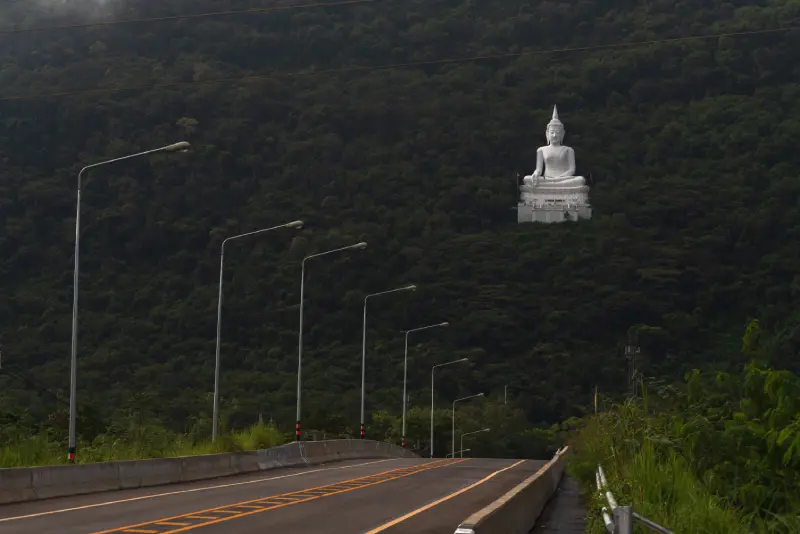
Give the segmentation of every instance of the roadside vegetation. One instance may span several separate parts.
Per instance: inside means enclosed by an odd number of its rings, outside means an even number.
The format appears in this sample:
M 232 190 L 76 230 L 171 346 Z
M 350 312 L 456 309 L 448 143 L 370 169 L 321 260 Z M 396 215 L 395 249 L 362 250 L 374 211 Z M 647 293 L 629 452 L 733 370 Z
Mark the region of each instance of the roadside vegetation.
M 754 358 L 739 374 L 689 372 L 680 386 L 651 383 L 640 398 L 630 399 L 598 414 L 581 420 L 571 438 L 574 455 L 570 465 L 571 473 L 580 480 L 591 501 L 590 532 L 604 532 L 600 513 L 602 502 L 596 491 L 595 474 L 598 463 L 604 467 L 611 489 L 620 504 L 632 504 L 635 511 L 679 533 L 737 533 L 748 534 L 800 532 L 800 404 L 800 378 L 789 372 L 770 368 L 760 358 L 766 355 L 761 343 L 758 323 L 753 321 L 744 338 L 743 353 Z
M 287 428 L 284 433 L 272 423 L 259 423 L 237 430 L 230 429 L 227 412 L 223 411 L 220 435 L 214 444 L 210 440 L 210 417 L 199 417 L 190 421 L 184 433 L 165 428 L 154 414 L 130 413 L 117 413 L 92 440 L 78 438 L 78 459 L 80 463 L 172 457 L 270 448 L 294 440 L 293 429 Z M 459 406 L 456 419 L 457 444 L 460 448 L 462 432 L 470 434 L 464 442 L 465 456 L 482 457 L 535 458 L 551 457 L 557 447 L 557 426 L 531 426 L 518 406 L 504 403 L 503 399 L 486 398 L 478 402 Z M 33 420 L 23 412 L 19 418 L 0 420 L 0 468 L 59 464 L 66 463 L 65 438 L 68 430 L 63 421 L 52 425 Z M 367 438 L 400 445 L 402 436 L 402 421 L 400 416 L 383 411 L 374 412 L 367 427 Z M 408 410 L 406 436 L 410 449 L 428 451 L 430 412 L 428 408 L 414 407 Z M 450 409 L 437 409 L 435 415 L 435 437 L 439 456 L 450 452 L 452 413 Z M 312 441 L 353 437 L 355 432 L 338 433 L 307 429 L 303 438 Z
M 125 426 L 114 425 L 105 433 L 99 435 L 89 442 L 78 442 L 77 462 L 84 463 L 174 457 L 261 449 L 273 447 L 284 443 L 287 439 L 277 428 L 261 423 L 255 424 L 243 430 L 222 433 L 213 444 L 206 433 L 202 436 L 192 433 L 181 434 L 170 431 L 154 422 L 138 423 L 131 419 Z M 63 436 L 56 436 L 46 432 L 29 435 L 14 435 L 16 430 L 9 426 L 0 428 L 0 461 L 0 468 L 66 464 L 66 453 Z

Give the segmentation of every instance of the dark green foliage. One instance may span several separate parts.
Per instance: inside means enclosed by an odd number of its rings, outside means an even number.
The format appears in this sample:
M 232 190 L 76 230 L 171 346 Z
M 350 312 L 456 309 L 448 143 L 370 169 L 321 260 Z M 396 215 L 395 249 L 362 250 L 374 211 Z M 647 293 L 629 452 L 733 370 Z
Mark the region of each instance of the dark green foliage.
M 82 165 L 183 139 L 193 142 L 192 153 L 146 159 L 91 171 L 84 183 L 80 298 L 79 431 L 86 440 L 104 431 L 118 413 L 151 413 L 175 432 L 185 432 L 210 415 L 219 248 L 224 237 L 300 218 L 308 224 L 303 232 L 284 231 L 230 244 L 226 252 L 221 402 L 231 429 L 249 425 L 261 413 L 288 431 L 294 420 L 300 258 L 307 254 L 366 240 L 369 249 L 308 263 L 304 381 L 304 425 L 334 432 L 358 432 L 361 310 L 364 294 L 415 282 L 417 293 L 384 297 L 369 308 L 367 412 L 400 413 L 403 329 L 450 319 L 451 328 L 414 336 L 409 367 L 411 407 L 427 407 L 431 364 L 469 356 L 470 367 L 443 369 L 436 382 L 442 408 L 459 395 L 483 391 L 498 399 L 508 383 L 511 399 L 530 423 L 547 425 L 580 413 L 596 383 L 608 392 L 625 386 L 621 345 L 629 328 L 638 326 L 645 374 L 677 378 L 693 367 L 734 368 L 746 359 L 731 356 L 741 326 L 754 315 L 774 336 L 773 364 L 796 370 L 799 317 L 792 307 L 797 290 L 798 184 L 800 119 L 798 32 L 624 48 L 349 74 L 325 74 L 0 102 L 0 332 L 4 364 L 62 398 L 59 402 L 0 370 L 0 416 L 65 435 L 72 284 L 71 271 L 76 174 Z M 0 94 L 15 95 L 205 81 L 255 74 L 300 72 L 778 27 L 798 19 L 798 4 L 772 1 L 679 3 L 652 0 L 557 2 L 389 0 L 366 5 L 0 36 Z M 595 220 L 554 226 L 516 225 L 514 173 L 530 171 L 554 102 L 558 104 L 581 173 L 591 178 Z M 127 2 L 109 16 L 120 19 L 219 10 L 215 1 Z M 82 13 L 40 13 L 21 2 L 0 6 L 0 28 L 83 22 Z M 261 5 L 230 2 L 231 9 Z
M 456 404 L 455 415 L 455 443 L 452 439 L 453 417 L 452 404 L 449 409 L 436 409 L 434 416 L 434 452 L 437 458 L 452 453 L 454 443 L 456 451 L 461 451 L 461 435 L 489 428 L 489 432 L 475 433 L 464 437 L 465 457 L 533 458 L 538 459 L 552 457 L 558 447 L 558 426 L 547 428 L 542 427 L 532 428 L 523 411 L 510 404 L 504 404 L 502 399 L 480 399 Z M 429 455 L 430 427 L 430 408 L 413 408 L 407 413 L 406 432 L 408 446 Z M 402 417 L 384 412 L 373 413 L 370 438 L 400 443 L 402 435 Z

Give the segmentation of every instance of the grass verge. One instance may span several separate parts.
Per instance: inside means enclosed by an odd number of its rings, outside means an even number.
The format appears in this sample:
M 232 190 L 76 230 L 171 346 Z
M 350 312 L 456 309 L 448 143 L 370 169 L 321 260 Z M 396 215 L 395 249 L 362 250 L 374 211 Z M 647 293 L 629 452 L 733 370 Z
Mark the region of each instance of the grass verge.
M 259 423 L 240 431 L 223 434 L 214 442 L 191 435 L 174 433 L 155 424 L 133 425 L 97 436 L 90 442 L 78 442 L 78 463 L 89 463 L 173 457 L 263 449 L 277 446 L 285 442 L 284 435 L 276 428 Z M 44 432 L 36 435 L 21 436 L 0 446 L 0 468 L 67 464 L 63 440 L 57 440 Z
M 600 510 L 606 504 L 597 492 L 595 474 L 598 464 L 603 466 L 611 490 L 620 505 L 633 505 L 634 511 L 676 533 L 707 534 L 786 534 L 800 532 L 800 488 L 790 439 L 791 417 L 774 429 L 768 429 L 774 422 L 754 412 L 746 417 L 739 411 L 723 409 L 750 405 L 752 399 L 746 390 L 731 389 L 727 398 L 712 390 L 699 395 L 696 389 L 684 396 L 671 394 L 678 402 L 664 403 L 656 400 L 658 407 L 651 406 L 646 392 L 642 399 L 630 400 L 605 412 L 584 418 L 574 425 L 569 440 L 573 454 L 568 468 L 570 474 L 580 481 L 590 503 L 588 533 L 604 533 Z M 755 376 L 763 371 L 751 365 L 745 374 L 743 382 L 752 385 Z M 763 413 L 773 413 L 770 403 L 763 403 L 760 408 Z M 778 395 L 772 401 L 776 406 L 787 400 Z M 692 375 L 689 385 L 692 390 L 693 381 L 698 375 Z M 764 383 L 768 386 L 773 383 L 768 376 Z

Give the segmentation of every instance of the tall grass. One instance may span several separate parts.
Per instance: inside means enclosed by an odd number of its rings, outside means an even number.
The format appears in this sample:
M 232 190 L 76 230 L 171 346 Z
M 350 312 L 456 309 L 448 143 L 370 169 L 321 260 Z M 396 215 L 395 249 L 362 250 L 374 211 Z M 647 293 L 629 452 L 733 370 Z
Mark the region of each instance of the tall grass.
M 180 434 L 169 431 L 158 425 L 150 423 L 109 429 L 108 433 L 97 436 L 90 442 L 78 442 L 78 463 L 89 463 L 187 456 L 225 452 L 235 452 L 273 447 L 285 443 L 285 437 L 278 429 L 259 423 L 241 431 L 222 434 L 215 442 L 189 434 Z M 45 433 L 27 436 L 18 436 L 11 441 L 6 434 L 6 442 L 0 445 L 0 468 L 66 464 L 66 452 L 63 440 L 57 440 Z
M 685 460 L 673 451 L 659 451 L 652 438 L 659 439 L 653 434 L 647 435 L 651 428 L 641 429 L 642 420 L 634 417 L 635 410 L 629 406 L 620 412 L 603 414 L 589 419 L 579 431 L 571 447 L 574 453 L 569 466 L 570 472 L 581 481 L 584 488 L 591 497 L 591 509 L 588 532 L 599 534 L 605 532 L 599 509 L 606 504 L 596 493 L 595 474 L 598 464 L 603 466 L 611 491 L 621 505 L 632 505 L 636 512 L 678 533 L 711 534 L 748 534 L 735 510 L 708 492 L 690 470 Z
M 629 401 L 607 412 L 584 419 L 570 438 L 573 454 L 569 467 L 571 474 L 580 480 L 585 491 L 590 497 L 591 509 L 588 531 L 597 534 L 605 531 L 600 514 L 600 507 L 606 504 L 596 490 L 595 474 L 598 464 L 603 466 L 611 490 L 620 505 L 632 505 L 636 512 L 678 533 L 695 534 L 737 534 L 800 533 L 800 523 L 794 514 L 756 513 L 739 507 L 729 499 L 717 495 L 693 468 L 694 459 L 686 456 L 673 414 L 660 413 L 647 407 L 647 399 L 636 401 Z

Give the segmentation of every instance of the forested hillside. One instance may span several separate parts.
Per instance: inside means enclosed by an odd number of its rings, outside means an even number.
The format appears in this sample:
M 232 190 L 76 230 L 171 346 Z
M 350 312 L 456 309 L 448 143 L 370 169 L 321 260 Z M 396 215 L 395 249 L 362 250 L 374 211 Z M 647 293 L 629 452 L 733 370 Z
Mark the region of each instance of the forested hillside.
M 312 260 L 306 268 L 305 427 L 357 432 L 363 295 L 415 282 L 420 290 L 370 301 L 366 411 L 400 411 L 404 329 L 450 320 L 451 327 L 414 335 L 409 368 L 411 407 L 424 408 L 429 401 L 430 365 L 466 356 L 470 367 L 441 370 L 436 391 L 443 407 L 460 394 L 484 391 L 499 403 L 507 384 L 510 399 L 532 423 L 553 423 L 580 412 L 596 384 L 604 391 L 624 391 L 626 364 L 621 349 L 630 328 L 638 328 L 645 374 L 678 379 L 692 366 L 736 369 L 740 329 L 756 316 L 775 339 L 775 366 L 797 369 L 800 317 L 793 304 L 800 288 L 799 236 L 800 30 L 609 48 L 611 44 L 800 26 L 798 0 L 662 1 L 383 0 L 356 4 L 29 32 L 23 29 L 273 6 L 260 0 L 3 2 L 0 12 L 0 420 L 3 424 L 66 429 L 66 407 L 40 390 L 68 396 L 76 175 L 83 165 L 185 139 L 193 144 L 190 153 L 158 156 L 90 171 L 83 191 L 79 355 L 80 434 L 96 432 L 121 413 L 145 413 L 178 430 L 210 426 L 219 249 L 224 237 L 302 218 L 307 227 L 234 242 L 226 247 L 222 406 L 233 427 L 253 423 L 260 413 L 288 430 L 294 422 L 300 263 L 306 255 L 367 240 L 367 250 Z M 530 174 L 554 104 L 558 105 L 581 174 L 590 179 L 594 220 L 556 225 L 516 225 L 515 173 Z M 505 57 L 408 67 L 368 68 L 475 56 Z

